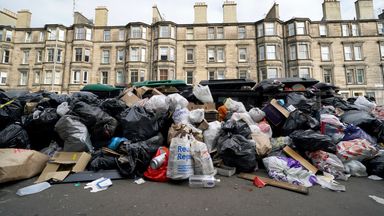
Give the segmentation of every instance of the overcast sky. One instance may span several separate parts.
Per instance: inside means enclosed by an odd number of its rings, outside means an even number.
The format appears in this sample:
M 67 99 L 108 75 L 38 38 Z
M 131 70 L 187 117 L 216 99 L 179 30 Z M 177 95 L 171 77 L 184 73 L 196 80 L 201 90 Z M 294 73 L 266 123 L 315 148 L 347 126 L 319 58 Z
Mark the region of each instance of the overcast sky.
M 199 0 L 76 0 L 76 11 L 80 12 L 88 18 L 94 18 L 94 9 L 98 6 L 106 6 L 109 10 L 109 25 L 124 25 L 130 22 L 141 21 L 141 22 L 150 23 L 152 14 L 152 5 L 156 3 L 161 13 L 166 19 L 180 24 L 187 23 L 193 23 L 194 17 L 193 12 L 193 6 L 195 2 L 199 2 Z M 238 14 L 238 22 L 254 22 L 263 18 L 275 1 L 280 5 L 280 19 L 287 20 L 293 17 L 307 17 L 313 20 L 320 20 L 322 17 L 322 5 L 323 0 L 237 0 Z M 32 27 L 41 27 L 49 23 L 63 24 L 67 26 L 71 25 L 73 21 L 72 15 L 73 5 L 73 0 L 0 0 L 0 7 L 16 12 L 21 9 L 29 9 L 32 13 Z M 222 6 L 223 0 L 205 0 L 208 6 L 208 22 L 222 22 Z M 354 0 L 341 0 L 342 19 L 352 19 L 355 17 Z M 374 9 L 376 17 L 384 8 L 384 0 L 374 0 Z

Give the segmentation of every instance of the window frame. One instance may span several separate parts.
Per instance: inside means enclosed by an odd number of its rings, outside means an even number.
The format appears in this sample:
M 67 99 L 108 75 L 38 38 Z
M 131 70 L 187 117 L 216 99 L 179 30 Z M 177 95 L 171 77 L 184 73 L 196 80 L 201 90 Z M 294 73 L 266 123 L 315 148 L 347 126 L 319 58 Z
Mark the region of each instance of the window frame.
M 101 63 L 104 64 L 110 64 L 110 50 L 105 49 L 103 50 L 102 51 L 102 56 Z
M 41 82 L 41 71 L 39 70 L 34 70 L 34 74 L 33 83 L 36 84 L 40 84 Z
M 0 85 L 7 85 L 7 79 L 8 73 L 4 71 L 0 71 Z
M 115 79 L 116 84 L 121 84 L 125 83 L 124 78 L 124 70 L 122 69 L 116 69 L 116 81 Z
M 266 48 L 265 51 L 265 59 L 268 60 L 277 60 L 277 45 L 266 44 L 265 47 Z M 273 47 L 273 51 L 272 53 L 271 50 L 268 49 L 271 48 Z M 269 56 L 271 55 L 271 52 L 273 55 L 273 57 Z
M 71 83 L 74 84 L 80 84 L 81 82 L 81 70 L 73 70 L 71 76 Z
M 54 62 L 55 49 L 53 48 L 47 48 L 47 62 Z
M 279 78 L 279 71 L 277 67 L 269 67 L 266 69 L 266 73 L 267 79 L 278 78 Z M 270 72 L 272 71 L 275 70 L 276 74 L 275 74 L 276 76 L 275 77 L 271 76 Z
M 195 71 L 188 69 L 185 71 L 185 80 L 186 84 L 192 85 L 194 83 L 194 79 L 193 72 Z
M 238 26 L 238 39 L 245 39 L 246 37 L 246 27 L 244 26 Z
M 319 35 L 322 37 L 326 37 L 328 33 L 327 25 L 325 24 L 319 24 Z
M 238 48 L 238 61 L 241 62 L 247 62 L 248 60 L 248 49 L 245 47 L 242 47 Z M 242 58 L 242 54 L 243 56 L 245 58 Z M 244 53 L 241 52 L 244 51 Z
M 142 31 L 140 26 L 132 26 L 130 30 L 131 30 L 130 33 L 130 38 L 133 39 L 142 39 Z
M 297 50 L 297 59 L 300 60 L 306 60 L 310 59 L 310 49 L 309 44 L 305 43 L 298 43 L 297 46 L 298 47 Z M 304 47 L 305 47 L 305 50 L 302 50 L 299 48 Z M 305 57 L 301 56 L 304 52 L 305 53 Z
M 298 72 L 298 77 L 301 78 L 311 78 L 311 68 L 309 67 L 299 67 Z M 306 74 L 309 76 L 300 76 L 304 73 L 302 73 L 303 70 L 307 70 L 308 73 Z
M 264 23 L 264 35 L 267 36 L 272 36 L 276 35 L 276 27 L 274 22 L 268 22 Z M 272 29 L 272 32 L 269 31 Z M 269 25 L 269 29 L 268 26 L 268 24 Z M 270 28 L 271 27 L 272 25 L 272 28 Z
M 103 84 L 108 84 L 109 78 L 109 72 L 107 71 L 101 71 L 100 74 L 101 74 L 100 79 L 100 83 Z
M 322 44 L 320 47 L 321 61 L 325 61 L 327 62 L 331 61 L 331 55 L 330 46 L 328 45 Z M 326 51 L 322 49 L 325 49 L 326 47 L 327 52 L 323 52 Z
M 28 85 L 28 71 L 26 70 L 20 70 L 19 73 L 19 84 L 20 86 L 24 86 Z
M 121 49 L 117 49 L 117 59 L 116 59 L 118 63 L 124 62 L 125 52 L 125 50 L 120 48 Z
M 327 68 L 322 68 L 323 82 L 326 83 L 333 84 L 333 69 L 331 68 L 329 68 L 325 67 Z M 325 77 L 328 77 L 330 82 L 327 82 L 327 78 Z
M 83 54 L 82 48 L 75 48 L 75 54 L 74 58 L 75 57 L 74 61 L 77 62 L 81 62 L 83 60 L 83 56 L 82 52 Z
M 194 28 L 186 28 L 186 40 L 193 40 L 194 38 Z
M 192 48 L 186 48 L 186 63 L 193 63 L 194 61 L 194 49 Z M 189 59 L 189 57 L 190 56 L 193 58 Z M 190 53 L 187 51 L 191 51 Z
M 107 29 L 109 30 L 104 30 L 103 33 L 103 41 L 106 42 L 110 42 L 111 40 L 111 30 Z
M 30 52 L 30 50 L 23 50 L 22 64 L 29 64 Z
M 296 35 L 305 35 L 307 34 L 306 27 L 306 22 L 304 21 L 302 22 L 295 22 L 295 27 Z M 302 26 L 299 26 L 299 24 L 301 25 L 302 23 Z M 301 31 L 302 29 L 302 33 Z

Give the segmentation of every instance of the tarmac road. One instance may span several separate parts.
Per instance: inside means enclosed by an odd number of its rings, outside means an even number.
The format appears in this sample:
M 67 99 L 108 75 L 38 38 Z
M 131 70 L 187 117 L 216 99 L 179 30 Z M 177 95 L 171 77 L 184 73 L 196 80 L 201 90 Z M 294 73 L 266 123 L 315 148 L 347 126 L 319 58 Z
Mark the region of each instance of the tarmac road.
M 187 182 L 177 184 L 173 183 L 165 183 L 147 182 L 141 185 L 134 184 L 132 180 L 114 180 L 113 185 L 108 190 L 95 193 L 91 193 L 83 188 L 86 183 L 81 183 L 81 187 L 74 184 L 57 184 L 42 192 L 28 196 L 20 197 L 16 195 L 17 189 L 32 184 L 35 178 L 10 184 L 0 185 L 0 216 L 27 215 L 31 216 L 60 215 L 146 215 L 176 215 L 180 216 L 185 215 L 282 215 L 319 215 L 323 216 L 334 215 L 363 216 L 384 215 L 384 205 L 376 202 L 367 196 L 372 195 L 384 198 L 384 181 L 374 181 L 367 178 L 351 178 L 346 182 L 340 182 L 346 186 L 346 192 L 333 192 L 317 186 L 311 188 L 308 196 L 268 186 L 261 189 L 254 187 L 251 181 L 240 179 L 234 176 L 229 178 L 218 176 L 222 180 L 214 189 L 189 188 Z

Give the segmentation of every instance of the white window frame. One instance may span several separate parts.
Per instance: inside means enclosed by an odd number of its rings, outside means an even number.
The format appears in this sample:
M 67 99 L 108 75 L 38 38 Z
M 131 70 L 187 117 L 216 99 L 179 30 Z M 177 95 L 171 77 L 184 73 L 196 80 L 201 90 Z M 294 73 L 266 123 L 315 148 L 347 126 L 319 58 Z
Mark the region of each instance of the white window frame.
M 111 41 L 111 31 L 109 30 L 104 30 L 103 33 L 103 41 L 107 41 L 105 42 L 110 41 Z
M 134 39 L 138 39 L 142 38 L 142 31 L 140 26 L 132 26 L 131 29 L 131 33 L 130 38 Z
M 241 79 L 247 79 L 248 77 L 248 73 L 249 75 L 248 69 L 241 69 L 241 67 L 238 71 L 238 78 Z
M 378 32 L 379 35 L 384 35 L 384 23 L 382 22 L 383 23 L 378 22 L 377 24 Z
M 101 71 L 100 74 L 100 83 L 103 84 L 108 84 L 109 82 L 108 83 L 109 79 L 109 72 L 107 71 Z
M 40 31 L 39 34 L 39 42 L 43 42 L 45 38 L 45 33 L 42 31 Z
M 169 61 L 169 57 L 170 59 L 168 52 L 169 52 L 169 48 L 167 47 L 160 47 L 159 50 L 159 60 L 162 61 Z
M 310 57 L 309 49 L 309 45 L 308 44 L 300 43 L 298 45 L 297 59 L 309 59 Z M 304 47 L 305 47 L 305 49 L 300 49 Z M 305 56 L 302 55 L 304 54 Z
M 323 79 L 324 83 L 329 83 L 332 84 L 333 82 L 333 72 L 332 68 L 324 68 L 322 69 L 323 73 Z M 329 82 L 327 82 L 326 76 L 327 77 L 329 77 Z
M 77 62 L 81 62 L 83 59 L 83 50 L 82 48 L 78 48 L 78 47 L 74 49 L 74 54 L 75 52 L 74 57 L 74 61 Z M 81 52 L 78 52 L 79 51 Z
M 187 48 L 186 51 L 186 62 L 189 63 L 193 63 L 194 61 L 194 49 L 192 48 Z M 190 57 L 192 58 L 189 58 Z
M 217 58 L 216 56 L 217 62 L 225 62 L 225 51 L 224 47 L 218 47 L 216 48 Z
M 119 41 L 124 41 L 125 39 L 125 29 L 119 29 Z
M 10 50 L 6 49 L 3 50 L 2 63 L 7 64 L 9 64 L 11 59 L 10 57 L 11 53 L 10 55 Z
M 7 83 L 7 72 L 1 71 L 0 72 L 0 85 L 6 85 Z
M 354 84 L 354 69 L 348 68 L 347 67 L 345 74 L 346 84 L 349 85 Z M 351 79 L 349 82 L 349 76 Z M 350 76 L 349 75 L 350 73 Z
M 169 60 L 171 61 L 175 61 L 175 49 L 171 47 L 170 49 L 169 47 L 169 54 L 170 52 L 169 56 Z
M 324 61 L 329 61 L 331 60 L 330 51 L 330 46 L 328 45 L 322 45 L 320 46 L 321 56 L 321 60 Z
M 123 84 L 124 82 L 124 70 L 122 69 L 117 69 L 116 72 L 116 84 Z
M 44 77 L 44 84 L 52 84 L 53 78 L 52 74 L 52 70 L 45 70 Z
M 271 36 L 276 34 L 276 32 L 275 23 L 271 22 L 272 23 L 264 23 L 265 29 L 264 27 L 265 31 L 264 33 L 265 35 L 266 36 Z
M 297 46 L 296 44 L 293 44 L 289 45 L 289 59 L 292 60 L 296 60 L 297 58 Z
M 159 80 L 168 80 L 169 78 L 168 79 L 169 75 L 169 70 L 164 68 L 160 68 L 158 72 L 159 72 Z M 162 72 L 166 72 L 166 76 L 162 75 Z
M 159 37 L 162 38 L 169 38 L 170 36 L 170 32 L 171 34 L 170 29 L 170 27 L 168 26 L 160 26 L 159 29 Z
M 225 69 L 220 69 L 222 68 L 218 69 L 217 70 L 216 79 L 221 80 L 225 79 L 226 77 L 225 73 Z
M 84 40 L 86 37 L 86 31 L 84 27 L 76 27 L 75 30 L 75 40 Z
M 26 43 L 30 43 L 31 41 L 32 36 L 32 32 L 25 32 L 25 41 Z
M 263 37 L 264 35 L 264 27 L 263 23 L 259 24 L 257 26 L 257 36 L 259 37 Z
M 359 28 L 358 24 L 354 23 L 352 23 L 351 26 L 351 30 L 352 36 L 359 36 Z
M 19 84 L 20 86 L 24 86 L 28 84 L 28 71 L 26 70 L 23 70 L 19 71 Z
M 119 62 L 119 63 L 124 61 L 124 56 L 125 54 L 124 49 L 118 49 L 117 52 L 117 62 Z
M 54 58 L 55 52 L 54 48 L 48 48 L 47 51 L 47 62 L 54 62 Z
M 381 43 L 380 43 L 379 47 L 380 49 L 381 59 L 384 59 L 384 42 L 383 42 Z
M 246 27 L 244 26 L 239 26 L 238 29 L 238 39 L 245 39 L 246 37 Z
M 57 85 L 61 84 L 62 80 L 62 75 L 61 71 L 57 70 L 56 70 L 54 78 L 54 84 Z
M 265 46 L 263 45 L 258 47 L 259 57 L 259 61 L 261 61 L 265 60 Z
M 309 67 L 300 67 L 298 73 L 299 78 L 310 78 L 311 76 L 311 71 Z M 306 71 L 309 73 L 304 73 L 302 72 Z M 303 75 L 307 75 L 308 76 L 303 76 Z
M 266 52 L 266 60 L 276 60 L 277 58 L 277 49 L 276 45 L 267 45 L 264 47 L 266 47 L 265 51 L 266 50 L 265 54 Z
M 146 62 L 146 48 L 142 47 L 141 50 L 141 54 L 140 52 L 141 56 L 141 62 Z
M 85 39 L 89 41 L 93 40 L 92 39 L 92 29 L 88 28 L 85 27 L 85 35 L 86 33 Z
M 303 22 L 296 22 L 296 35 L 305 35 L 306 33 L 306 28 L 305 24 L 307 23 Z
M 186 39 L 189 40 L 193 40 L 194 38 L 194 29 L 192 28 L 187 28 L 186 31 Z
M 190 85 L 194 83 L 194 73 L 193 75 L 194 71 L 192 70 L 186 70 L 185 73 L 185 80 L 186 84 L 189 84 Z M 189 82 L 189 79 L 191 79 L 191 82 Z
M 207 57 L 208 62 L 216 62 L 215 48 L 208 48 L 207 56 L 208 58 Z
M 43 50 L 36 50 L 36 63 L 41 63 L 43 60 Z
M 39 70 L 35 70 L 34 73 L 34 84 L 40 84 L 41 80 L 41 71 Z
M 89 76 L 88 75 L 88 71 L 83 71 L 83 75 L 82 80 L 83 84 L 87 84 L 88 82 Z
M 147 37 L 147 28 L 143 26 L 142 29 L 142 39 L 146 39 Z
M 295 35 L 295 24 L 293 23 L 289 23 L 288 26 L 288 36 L 292 36 Z
M 61 49 L 57 49 L 56 60 L 58 63 L 61 63 L 62 61 L 63 50 Z
M 110 50 L 102 50 L 102 64 L 109 64 L 110 62 Z
M 268 67 L 266 71 L 267 75 L 267 79 L 277 78 L 279 77 L 278 68 L 272 68 Z M 274 72 L 274 74 L 271 73 Z
M 79 70 L 74 70 L 73 72 L 72 70 L 71 83 L 74 84 L 80 84 L 81 80 L 81 71 Z
M 140 82 L 146 81 L 145 80 L 145 70 L 140 70 Z
M 350 36 L 349 27 L 349 25 L 347 24 L 342 24 L 341 27 L 342 27 L 342 31 L 340 32 L 342 32 L 342 36 L 345 37 L 346 37 Z
M 13 32 L 12 31 L 6 30 L 5 39 L 6 42 L 11 42 L 12 40 Z
M 327 28 L 326 24 L 319 24 L 319 35 L 322 36 L 327 36 Z
M 361 68 L 356 68 L 355 72 L 356 74 L 355 73 L 356 84 L 361 85 L 361 84 L 365 84 L 365 70 Z M 359 81 L 359 72 L 361 72 L 361 75 L 362 79 L 363 80 Z
M 140 61 L 140 56 L 139 51 L 140 53 L 140 48 L 138 47 L 130 47 L 130 61 L 136 61 L 134 62 Z
M 170 29 L 171 30 L 170 34 L 171 32 L 170 37 L 174 39 L 176 38 L 176 29 L 173 25 Z
M 91 54 L 91 53 L 90 49 L 86 48 L 84 50 L 84 61 L 86 62 L 90 62 Z
M 58 29 L 58 36 L 59 34 L 58 40 L 61 41 L 65 41 L 65 31 L 61 29 Z
M 224 39 L 224 27 L 217 27 L 216 30 L 216 39 Z
M 239 54 L 238 58 L 238 61 L 241 62 L 246 62 L 247 60 L 247 48 L 242 48 L 244 47 L 238 49 L 239 51 L 238 56 Z
M 29 64 L 29 57 L 30 51 L 28 50 L 23 50 L 23 53 L 22 64 Z
M 215 28 L 213 27 L 208 27 L 208 28 L 207 32 L 208 30 L 207 38 L 211 40 L 214 39 L 215 39 Z

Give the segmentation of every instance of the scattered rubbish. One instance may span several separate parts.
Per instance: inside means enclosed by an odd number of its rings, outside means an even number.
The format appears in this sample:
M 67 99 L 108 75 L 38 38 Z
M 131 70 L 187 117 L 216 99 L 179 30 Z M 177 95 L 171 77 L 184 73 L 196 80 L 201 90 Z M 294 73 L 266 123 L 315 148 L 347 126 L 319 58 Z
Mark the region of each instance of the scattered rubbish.
M 220 179 L 215 179 L 215 177 L 211 175 L 193 175 L 189 177 L 189 186 L 192 187 L 212 188 L 215 187 L 216 183 L 216 182 L 220 182 Z
M 133 182 L 136 184 L 140 185 L 145 183 L 145 180 L 142 178 L 138 178 L 140 179 L 137 179 Z
M 17 195 L 22 196 L 33 194 L 40 192 L 47 189 L 51 187 L 51 185 L 47 182 L 43 182 L 39 183 L 32 185 L 19 189 L 18 190 L 16 193 Z
M 111 179 L 102 177 L 102 178 L 97 179 L 91 182 L 86 184 L 86 186 L 84 186 L 84 189 L 88 189 L 91 188 L 90 192 L 97 192 L 102 191 L 108 189 L 108 187 L 112 185 L 112 183 Z
M 256 181 L 256 185 L 257 184 L 259 188 L 259 186 L 263 186 L 268 185 L 284 189 L 300 193 L 304 194 L 308 194 L 309 193 L 309 189 L 306 187 L 298 185 L 292 184 L 285 182 L 278 181 L 266 178 L 247 173 L 241 173 L 237 176 L 240 178 L 252 181 L 255 181 L 255 178 L 258 177 Z
M 367 177 L 369 178 L 367 179 L 375 180 L 376 181 L 380 181 L 384 179 L 380 177 L 375 175 L 371 175 Z
M 235 167 L 231 167 L 223 165 L 218 166 L 220 167 L 216 167 L 217 173 L 219 175 L 228 177 L 232 176 L 236 173 L 236 169 Z
M 317 182 L 322 188 L 326 188 L 332 190 L 332 191 L 336 191 L 345 192 L 346 190 L 345 186 L 340 184 L 334 180 L 333 181 L 333 177 L 331 178 L 328 177 L 330 176 L 323 176 L 317 175 Z
M 376 201 L 376 202 L 384 205 L 384 199 L 373 195 L 369 195 L 369 197 Z

